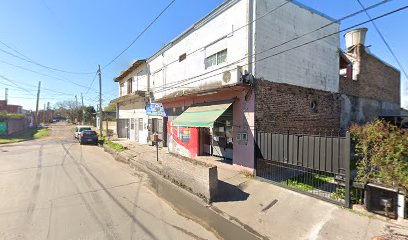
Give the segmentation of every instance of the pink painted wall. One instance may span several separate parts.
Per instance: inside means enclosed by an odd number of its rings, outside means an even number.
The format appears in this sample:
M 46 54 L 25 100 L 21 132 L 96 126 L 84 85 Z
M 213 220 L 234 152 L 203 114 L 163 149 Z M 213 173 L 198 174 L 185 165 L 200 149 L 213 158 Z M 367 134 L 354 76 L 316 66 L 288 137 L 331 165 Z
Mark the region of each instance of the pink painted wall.
M 233 126 L 234 124 L 233 133 L 234 138 L 233 159 L 233 164 L 242 166 L 247 168 L 254 169 L 254 102 L 254 93 L 251 89 L 247 94 L 247 100 L 245 100 L 245 93 L 241 93 L 238 100 L 234 102 L 233 109 Z M 246 145 L 240 144 L 236 141 L 238 132 L 246 132 L 248 136 L 248 140 Z

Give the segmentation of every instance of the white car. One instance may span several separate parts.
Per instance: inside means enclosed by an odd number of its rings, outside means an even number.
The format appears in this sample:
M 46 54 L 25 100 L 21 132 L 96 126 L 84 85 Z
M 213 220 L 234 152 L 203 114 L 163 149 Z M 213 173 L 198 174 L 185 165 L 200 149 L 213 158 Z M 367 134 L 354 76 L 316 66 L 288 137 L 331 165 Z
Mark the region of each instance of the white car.
M 90 126 L 78 126 L 75 128 L 74 137 L 78 139 L 82 131 L 87 130 L 92 130 Z

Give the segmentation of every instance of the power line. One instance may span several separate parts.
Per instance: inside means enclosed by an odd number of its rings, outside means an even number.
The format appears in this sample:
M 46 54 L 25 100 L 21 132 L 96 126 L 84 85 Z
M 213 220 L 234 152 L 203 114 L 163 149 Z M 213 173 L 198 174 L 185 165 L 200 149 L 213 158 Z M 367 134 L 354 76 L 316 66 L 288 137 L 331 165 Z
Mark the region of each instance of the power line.
M 404 75 L 405 75 L 405 77 L 408 81 L 408 75 L 403 66 L 397 57 L 382 33 L 377 25 L 373 20 L 368 12 L 364 7 L 360 0 L 356 0 L 359 4 L 364 10 L 367 16 L 370 20 L 372 24 L 382 40 L 393 57 L 395 61 L 396 61 Z
M 3 60 L 0 60 L 0 64 L 1 63 L 17 68 L 30 72 L 43 76 L 44 76 L 60 81 L 65 82 L 67 81 L 77 86 L 88 89 L 88 86 L 85 86 L 74 82 L 68 79 L 64 78 L 62 78 L 50 75 L 33 70 L 22 66 L 10 63 Z
M 1 78 L 9 82 L 14 85 L 18 88 L 31 94 L 32 94 L 31 92 L 26 89 L 22 87 L 21 87 L 11 80 L 4 76 L 0 74 L 0 78 Z
M 364 12 L 366 10 L 375 8 L 384 4 L 393 0 L 384 0 L 380 2 L 379 2 L 368 7 L 362 10 L 357 11 L 347 15 L 343 17 L 333 21 L 318 28 L 309 32 L 307 32 L 289 40 L 284 42 L 277 46 L 269 49 L 268 51 L 272 49 L 283 45 L 299 39 L 306 36 L 319 31 L 320 30 L 325 28 L 335 23 L 338 23 L 344 20 L 355 16 L 359 14 Z M 217 42 L 227 37 L 233 33 L 255 22 L 269 14 L 277 10 L 293 0 L 290 0 L 280 5 L 261 16 L 255 19 L 251 22 L 244 25 L 221 37 L 214 41 L 212 43 Z M 195 50 L 188 54 L 186 55 L 188 56 L 204 48 L 209 45 L 211 45 L 212 44 L 210 43 Z M 161 68 L 164 68 L 174 63 L 178 62 L 178 58 L 174 60 Z M 254 56 L 260 53 L 255 53 Z M 177 83 L 176 81 L 172 84 Z M 164 86 L 162 85 L 163 86 L 159 86 L 159 88 Z
M 318 38 L 296 46 L 279 52 L 251 62 L 252 63 L 262 61 L 267 59 L 287 52 L 318 41 L 326 38 L 354 28 L 365 24 L 374 20 L 376 20 L 390 15 L 408 8 L 408 4 L 406 6 L 399 8 L 381 15 L 376 17 L 371 20 L 365 21 L 346 28 Z M 222 74 L 223 74 L 223 72 L 211 75 L 201 79 L 196 80 L 191 82 L 187 82 L 198 77 L 211 73 L 235 64 L 246 59 L 248 57 L 244 57 L 232 63 L 222 67 L 213 70 L 209 72 L 192 77 L 181 80 L 175 85 L 169 86 L 172 87 L 176 86 L 179 87 L 184 86 L 189 84 L 203 80 L 208 78 Z M 251 57 L 256 54 L 259 54 L 270 50 L 279 46 L 281 46 L 285 44 L 285 43 L 271 47 L 261 52 L 253 54 Z M 163 88 L 156 91 L 156 92 L 160 92 L 164 91 L 170 87 L 166 87 L 168 88 Z M 247 63 L 242 66 L 244 66 L 249 64 L 251 63 Z M 180 85 L 178 84 L 183 83 L 185 84 Z
M 144 30 L 140 33 L 139 34 L 128 46 L 115 57 L 112 60 L 102 67 L 102 71 L 103 70 L 110 65 L 115 61 L 125 52 L 144 34 L 160 17 L 164 14 L 171 5 L 173 5 L 176 0 L 172 0 L 159 14 Z
M 203 49 L 212 44 L 220 41 L 226 38 L 236 32 L 243 29 L 249 25 L 252 24 L 257 21 L 274 12 L 280 8 L 293 1 L 294 0 L 288 0 L 283 3 L 272 9 L 266 13 L 255 19 L 235 29 L 234 29 L 230 32 L 218 38 L 210 43 L 200 47 L 185 55 L 187 57 Z M 179 61 L 179 59 L 177 57 L 176 59 L 172 61 L 167 64 L 162 66 L 162 68 L 164 68 Z M 385 1 L 389 1 L 391 0 L 387 0 Z
M 21 87 L 20 85 L 16 84 L 17 83 L 23 84 L 29 86 L 36 88 L 38 88 L 34 85 L 29 84 L 19 81 L 13 80 L 4 76 L 5 75 L 0 75 L 0 79 L 1 78 L 11 83 L 18 88 L 24 90 L 24 91 L 30 93 L 28 94 L 32 94 L 31 92 L 37 91 L 35 90 L 30 91 Z M 63 95 L 71 96 L 74 94 L 70 94 L 65 92 L 55 91 L 57 90 L 42 87 L 42 89 L 56 94 Z M 2 83 L 2 84 L 7 85 L 7 84 Z
M 96 71 L 94 76 L 92 80 L 90 85 L 84 95 L 87 95 L 93 84 L 97 76 L 98 72 L 99 71 Z
M 83 75 L 89 75 L 95 73 L 93 72 L 76 72 L 64 70 L 57 68 L 47 66 L 43 64 L 37 62 L 29 58 L 14 48 L 10 46 L 2 41 L 0 41 L 0 43 L 7 47 L 8 48 L 22 56 L 19 56 L 17 55 L 2 49 L 0 49 L 0 51 L 14 57 L 26 62 L 45 68 L 51 70 L 66 73 L 70 74 Z

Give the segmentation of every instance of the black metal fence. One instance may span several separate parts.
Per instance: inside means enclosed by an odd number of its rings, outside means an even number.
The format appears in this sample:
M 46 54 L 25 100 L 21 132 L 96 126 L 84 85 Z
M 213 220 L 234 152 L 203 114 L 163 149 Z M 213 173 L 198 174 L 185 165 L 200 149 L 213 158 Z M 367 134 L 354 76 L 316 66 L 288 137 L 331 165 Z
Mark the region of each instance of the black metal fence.
M 256 135 L 257 156 L 256 167 L 257 176 L 284 187 L 331 202 L 349 207 L 350 205 L 350 136 L 348 132 L 343 136 L 317 136 L 286 133 L 287 134 L 262 132 L 258 131 Z

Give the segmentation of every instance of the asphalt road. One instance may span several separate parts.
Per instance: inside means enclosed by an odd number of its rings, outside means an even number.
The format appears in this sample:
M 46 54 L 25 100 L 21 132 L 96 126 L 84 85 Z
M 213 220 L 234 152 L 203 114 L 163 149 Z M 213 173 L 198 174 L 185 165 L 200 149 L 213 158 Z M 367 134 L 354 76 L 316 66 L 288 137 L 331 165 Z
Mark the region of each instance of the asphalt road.
M 215 239 L 216 235 L 182 213 L 173 209 L 168 203 L 156 195 L 149 185 L 149 177 L 144 173 L 131 170 L 127 165 L 114 161 L 112 157 L 97 146 L 81 146 L 73 139 L 73 127 L 62 123 L 52 125 L 50 136 L 38 140 L 6 145 L 0 145 L 0 239 Z

